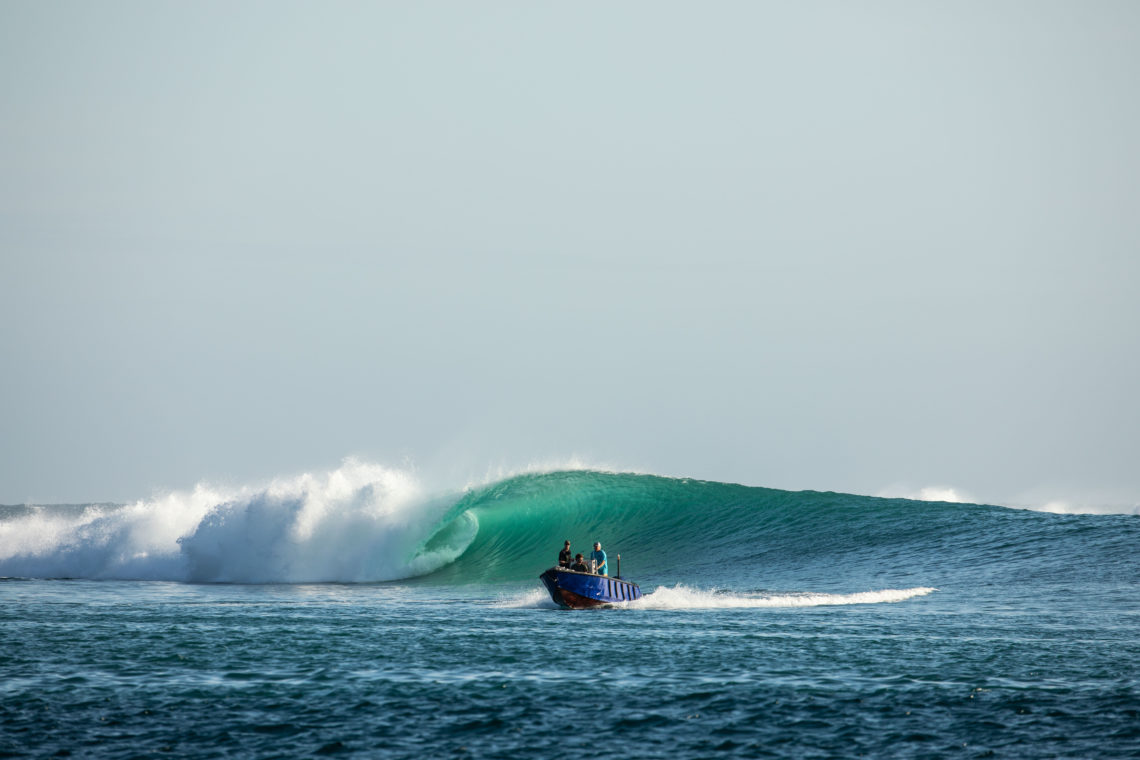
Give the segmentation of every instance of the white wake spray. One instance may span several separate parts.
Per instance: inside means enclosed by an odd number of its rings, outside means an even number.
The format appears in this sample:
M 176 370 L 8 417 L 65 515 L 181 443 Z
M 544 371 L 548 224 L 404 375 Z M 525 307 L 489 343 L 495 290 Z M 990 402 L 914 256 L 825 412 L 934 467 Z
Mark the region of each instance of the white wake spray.
M 617 603 L 611 606 L 630 609 L 669 610 L 780 608 L 889 603 L 899 602 L 932 593 L 938 589 L 926 587 L 859 592 L 848 594 L 826 594 L 807 592 L 772 594 L 758 594 L 696 589 L 681 585 L 670 587 L 660 587 L 636 601 Z M 523 594 L 500 599 L 493 605 L 502 608 L 558 608 L 544 589 L 534 589 Z
M 219 489 L 205 486 L 122 507 L 89 507 L 78 513 L 60 513 L 37 507 L 30 514 L 0 523 L 0 576 L 164 580 L 210 582 L 361 582 L 400 579 L 427 572 L 453 560 L 466 546 L 457 546 L 413 559 L 414 550 L 425 539 L 454 500 L 450 497 L 429 498 L 416 480 L 407 472 L 350 460 L 334 471 L 278 480 L 261 488 Z
M 699 609 L 765 608 L 807 607 L 863 604 L 894 603 L 931 593 L 937 589 L 925 587 L 858 592 L 847 594 L 830 594 L 803 592 L 774 594 L 740 593 L 696 589 L 680 585 L 670 587 L 660 587 L 630 605 L 643 608 L 666 610 Z

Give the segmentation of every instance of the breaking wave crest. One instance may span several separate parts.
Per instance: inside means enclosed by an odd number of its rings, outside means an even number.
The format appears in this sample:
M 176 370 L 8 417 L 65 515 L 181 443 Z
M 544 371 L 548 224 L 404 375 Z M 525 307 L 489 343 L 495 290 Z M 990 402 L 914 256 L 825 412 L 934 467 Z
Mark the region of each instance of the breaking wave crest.
M 430 498 L 408 473 L 351 460 L 335 471 L 276 481 L 264 488 L 229 490 L 200 486 L 188 493 L 176 492 L 159 499 L 121 506 L 93 505 L 80 508 L 24 507 L 0 522 L 0 576 L 167 580 L 201 582 L 353 582 L 398 579 L 427 573 L 455 559 L 461 549 L 414 552 L 455 498 Z

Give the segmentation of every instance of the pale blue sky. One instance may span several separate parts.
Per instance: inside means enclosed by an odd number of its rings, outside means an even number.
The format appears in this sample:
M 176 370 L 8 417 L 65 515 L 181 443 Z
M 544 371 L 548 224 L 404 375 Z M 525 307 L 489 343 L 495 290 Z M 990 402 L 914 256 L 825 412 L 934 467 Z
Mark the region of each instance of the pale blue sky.
M 1133 2 L 603 3 L 4 2 L 0 8 L 0 502 L 129 500 L 204 480 L 242 483 L 336 464 L 345 455 L 417 468 L 443 480 L 571 456 L 619 467 L 761 485 L 870 493 L 943 484 L 988 501 L 1140 502 L 1140 306 L 1140 5 Z

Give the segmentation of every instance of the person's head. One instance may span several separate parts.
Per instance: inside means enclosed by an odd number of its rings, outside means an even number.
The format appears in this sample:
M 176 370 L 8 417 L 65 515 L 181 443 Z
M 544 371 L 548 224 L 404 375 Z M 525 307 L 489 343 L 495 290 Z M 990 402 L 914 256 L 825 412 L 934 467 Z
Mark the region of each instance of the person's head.
M 594 549 L 597 550 L 601 549 L 601 545 L 600 542 L 595 542 L 594 545 Z
M 566 540 L 564 546 L 566 547 L 564 548 L 569 548 L 571 544 L 572 543 L 568 540 Z
M 575 558 L 575 559 L 580 561 L 581 560 L 583 559 L 583 554 L 579 553 L 578 553 Z

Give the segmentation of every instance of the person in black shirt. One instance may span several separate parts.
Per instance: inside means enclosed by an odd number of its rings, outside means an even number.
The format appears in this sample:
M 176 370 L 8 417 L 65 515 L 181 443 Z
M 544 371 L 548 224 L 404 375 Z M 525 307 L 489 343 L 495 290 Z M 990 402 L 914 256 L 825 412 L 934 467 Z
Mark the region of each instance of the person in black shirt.
M 565 540 L 564 548 L 559 552 L 558 567 L 569 567 L 571 564 L 571 559 L 572 555 L 570 547 L 571 545 L 569 540 Z
M 578 572 L 589 572 L 589 568 L 585 563 L 583 559 L 583 555 L 580 553 L 576 555 L 574 563 L 570 566 L 570 570 Z

